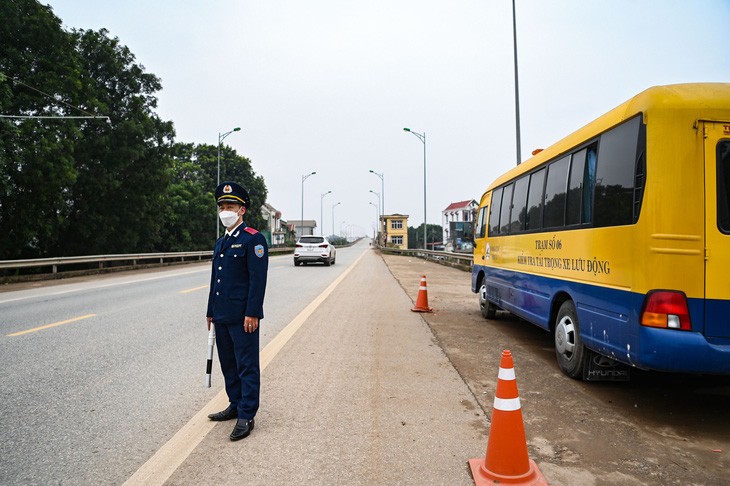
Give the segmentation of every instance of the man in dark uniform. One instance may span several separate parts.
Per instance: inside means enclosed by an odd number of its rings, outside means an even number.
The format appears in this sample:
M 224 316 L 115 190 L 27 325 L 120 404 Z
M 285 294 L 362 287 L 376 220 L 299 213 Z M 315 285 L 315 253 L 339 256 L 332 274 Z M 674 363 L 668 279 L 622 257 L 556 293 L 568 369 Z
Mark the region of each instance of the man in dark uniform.
M 215 198 L 219 208 L 219 216 L 227 232 L 216 242 L 212 263 L 212 271 L 207 311 L 208 330 L 212 322 L 216 327 L 216 338 L 220 363 L 230 404 L 227 409 L 209 416 L 210 420 L 221 421 L 237 418 L 237 423 L 230 436 L 231 440 L 240 440 L 249 435 L 254 426 L 254 419 L 259 406 L 260 373 L 259 360 L 259 323 L 263 316 L 263 304 L 268 270 L 268 250 L 266 241 L 262 234 L 243 223 L 243 216 L 250 203 L 249 196 L 245 189 L 235 182 L 223 182 L 216 188 Z

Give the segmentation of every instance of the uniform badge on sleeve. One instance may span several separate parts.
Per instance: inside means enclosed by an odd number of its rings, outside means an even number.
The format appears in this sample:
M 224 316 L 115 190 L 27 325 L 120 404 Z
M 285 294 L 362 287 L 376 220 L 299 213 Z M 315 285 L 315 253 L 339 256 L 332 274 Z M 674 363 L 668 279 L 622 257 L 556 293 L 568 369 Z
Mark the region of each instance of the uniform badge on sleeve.
M 256 245 L 254 249 L 255 251 L 256 256 L 260 258 L 263 257 L 264 253 L 264 250 L 263 245 Z

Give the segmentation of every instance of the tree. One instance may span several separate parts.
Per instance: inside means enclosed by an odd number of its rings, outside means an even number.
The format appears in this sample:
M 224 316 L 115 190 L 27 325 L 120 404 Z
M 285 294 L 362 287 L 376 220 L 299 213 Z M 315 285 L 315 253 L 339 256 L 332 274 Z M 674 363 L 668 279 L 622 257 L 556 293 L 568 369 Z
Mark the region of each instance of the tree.
M 0 259 L 160 251 L 183 251 L 210 248 L 215 238 L 216 208 L 212 197 L 217 181 L 218 147 L 213 145 L 175 144 L 173 124 L 158 117 L 156 92 L 162 88 L 161 80 L 136 63 L 134 54 L 104 29 L 64 31 L 51 8 L 33 0 L 4 0 L 0 5 L 0 113 L 28 118 L 0 118 L 0 235 Z M 251 161 L 225 146 L 221 148 L 221 180 L 236 180 L 250 192 L 252 202 L 245 219 L 250 226 L 263 229 L 265 222 L 260 212 L 267 195 L 263 179 L 252 171 Z M 67 116 L 90 115 L 109 118 L 109 124 L 103 118 L 76 120 Z
M 106 30 L 65 32 L 50 8 L 32 0 L 8 0 L 0 3 L 0 58 L 0 113 L 18 116 L 53 116 L 58 118 L 0 119 L 0 233 L 0 259 L 103 253 L 143 252 L 154 249 L 160 242 L 160 229 L 164 223 L 159 215 L 169 183 L 170 150 L 174 134 L 172 123 L 162 121 L 154 112 L 157 102 L 154 93 L 162 88 L 159 79 L 136 64 L 134 55 L 116 39 L 109 38 Z M 99 119 L 79 121 L 61 117 L 84 115 L 109 116 L 110 125 Z
M 146 252 L 156 250 L 161 240 L 161 230 L 166 222 L 159 217 L 163 211 L 169 180 L 174 129 L 171 122 L 162 121 L 154 111 L 158 103 L 154 93 L 162 88 L 158 77 L 144 72 L 144 68 L 134 63 L 135 56 L 115 38 L 109 38 L 105 29 L 97 31 L 74 30 L 72 34 L 82 65 L 79 76 L 81 99 L 88 100 L 85 109 L 108 114 L 111 124 L 80 122 L 78 137 L 75 141 L 73 155 L 78 176 L 76 181 L 69 190 L 69 212 L 63 240 L 56 250 L 61 254 Z
M 49 255 L 59 238 L 58 228 L 65 223 L 66 190 L 75 183 L 78 175 L 72 155 L 73 147 L 78 131 L 76 123 L 50 119 L 19 119 L 1 118 L 0 123 L 0 243 L 0 259 L 25 258 Z M 7 0 L 0 3 L 0 113 L 17 116 L 60 116 L 73 114 L 68 105 L 78 104 L 78 76 L 80 61 L 74 49 L 73 39 L 62 29 L 60 20 L 53 15 L 51 8 L 32 0 Z
M 165 248 L 175 251 L 183 244 L 188 246 L 183 248 L 201 249 L 210 247 L 215 240 L 217 209 L 214 198 L 214 191 L 217 185 L 218 158 L 218 148 L 214 145 L 203 144 L 199 145 L 178 143 L 174 147 L 172 178 L 168 196 L 170 213 L 164 235 Z M 252 205 L 247 209 L 244 219 L 248 226 L 262 230 L 266 224 L 260 209 L 266 200 L 267 192 L 263 178 L 254 173 L 250 160 L 237 154 L 235 150 L 227 146 L 221 146 L 221 182 L 229 180 L 237 182 L 248 191 Z
M 408 249 L 424 249 L 423 238 L 423 223 L 416 228 L 412 227 L 408 227 Z M 430 245 L 435 242 L 441 242 L 443 238 L 443 231 L 441 225 L 436 225 L 428 224 L 426 228 L 427 235 L 427 243 Z

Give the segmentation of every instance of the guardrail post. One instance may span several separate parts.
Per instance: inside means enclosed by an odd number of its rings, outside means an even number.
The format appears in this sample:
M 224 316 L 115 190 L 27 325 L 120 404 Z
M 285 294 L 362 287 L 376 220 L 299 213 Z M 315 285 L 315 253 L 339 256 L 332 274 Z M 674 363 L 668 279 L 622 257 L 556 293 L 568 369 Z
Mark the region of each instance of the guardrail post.
M 52 273 L 55 274 L 57 273 L 57 265 L 53 265 L 52 268 Z

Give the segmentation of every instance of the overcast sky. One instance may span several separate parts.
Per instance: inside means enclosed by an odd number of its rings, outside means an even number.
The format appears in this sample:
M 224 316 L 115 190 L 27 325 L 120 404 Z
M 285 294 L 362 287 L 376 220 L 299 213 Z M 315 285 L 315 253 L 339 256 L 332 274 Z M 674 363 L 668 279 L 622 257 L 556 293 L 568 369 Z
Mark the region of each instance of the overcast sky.
M 49 0 L 51 6 L 66 28 L 107 29 L 136 55 L 137 62 L 162 79 L 158 114 L 175 125 L 177 142 L 218 144 L 218 134 L 240 126 L 241 132 L 233 133 L 223 142 L 252 160 L 254 170 L 266 180 L 269 203 L 281 211 L 285 220 L 301 219 L 302 175 L 316 171 L 304 184 L 304 218 L 320 220 L 320 204 L 324 202 L 324 233 L 332 234 L 332 205 L 341 201 L 334 214 L 334 232 L 373 233 L 378 198 L 368 191 L 381 192 L 381 180 L 367 170 L 385 173 L 385 213 L 409 214 L 409 227 L 424 222 L 423 144 L 403 126 L 427 135 L 427 223 L 441 224 L 441 211 L 453 202 L 478 198 L 495 178 L 516 164 L 512 8 L 511 0 L 234 0 Z M 547 147 L 650 86 L 691 82 L 730 82 L 730 0 L 516 0 L 522 160 L 527 160 L 534 149 Z

